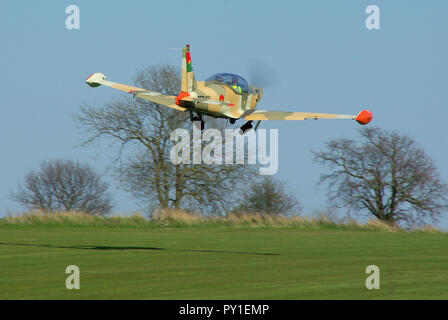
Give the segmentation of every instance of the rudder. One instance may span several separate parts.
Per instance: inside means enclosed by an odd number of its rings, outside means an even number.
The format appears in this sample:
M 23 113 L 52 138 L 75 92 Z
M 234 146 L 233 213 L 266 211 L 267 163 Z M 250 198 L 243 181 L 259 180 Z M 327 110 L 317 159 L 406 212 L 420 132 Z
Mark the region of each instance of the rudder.
M 194 90 L 195 85 L 194 74 L 191 62 L 190 47 L 191 46 L 187 44 L 185 48 L 183 48 L 182 53 L 182 66 L 181 87 L 181 91 L 186 92 L 190 92 Z

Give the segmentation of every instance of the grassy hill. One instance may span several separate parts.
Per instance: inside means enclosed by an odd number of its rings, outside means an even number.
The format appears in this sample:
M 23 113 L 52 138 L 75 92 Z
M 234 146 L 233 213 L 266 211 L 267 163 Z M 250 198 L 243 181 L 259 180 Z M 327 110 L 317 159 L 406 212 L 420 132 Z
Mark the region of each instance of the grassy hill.
M 409 232 L 378 225 L 335 224 L 328 221 L 299 219 L 269 222 L 259 218 L 242 217 L 231 220 L 218 219 L 205 221 L 197 217 L 162 217 L 150 222 L 139 216 L 128 218 L 107 218 L 91 217 L 89 221 L 72 214 L 49 218 L 41 214 L 0 220 L 0 299 L 448 299 L 448 234 L 439 232 Z M 81 290 L 65 289 L 66 267 L 73 264 L 81 269 Z M 366 279 L 365 268 L 373 264 L 380 268 L 381 290 L 367 290 L 364 284 Z

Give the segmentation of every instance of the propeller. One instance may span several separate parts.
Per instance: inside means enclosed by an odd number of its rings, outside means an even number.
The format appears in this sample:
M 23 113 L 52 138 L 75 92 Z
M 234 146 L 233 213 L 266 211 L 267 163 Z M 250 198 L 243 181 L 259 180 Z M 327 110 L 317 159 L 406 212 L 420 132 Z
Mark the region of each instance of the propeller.
M 248 60 L 248 72 L 250 84 L 261 88 L 265 88 L 275 86 L 280 83 L 280 79 L 275 69 L 266 62 L 262 60 L 253 58 Z

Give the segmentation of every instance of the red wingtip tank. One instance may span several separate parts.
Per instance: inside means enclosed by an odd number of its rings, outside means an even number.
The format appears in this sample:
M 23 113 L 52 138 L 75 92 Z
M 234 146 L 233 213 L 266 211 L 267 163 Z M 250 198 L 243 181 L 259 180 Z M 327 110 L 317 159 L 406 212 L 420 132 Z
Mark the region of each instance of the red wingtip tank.
M 373 118 L 372 112 L 368 110 L 364 110 L 360 112 L 355 119 L 359 124 L 364 125 L 368 124 Z

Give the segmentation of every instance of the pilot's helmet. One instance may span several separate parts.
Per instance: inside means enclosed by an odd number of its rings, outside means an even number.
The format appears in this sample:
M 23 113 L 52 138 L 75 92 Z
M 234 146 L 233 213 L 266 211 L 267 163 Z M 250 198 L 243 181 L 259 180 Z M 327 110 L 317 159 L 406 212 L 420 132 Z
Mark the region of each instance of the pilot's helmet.
M 215 80 L 218 82 L 223 82 L 224 79 L 223 78 L 221 75 L 218 75 Z
M 236 77 L 232 77 L 232 82 L 235 86 L 236 85 L 238 84 L 238 79 Z

